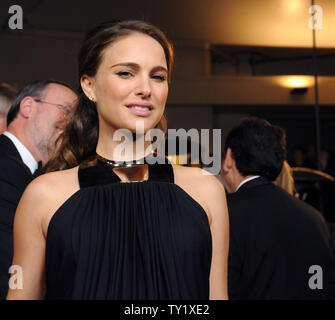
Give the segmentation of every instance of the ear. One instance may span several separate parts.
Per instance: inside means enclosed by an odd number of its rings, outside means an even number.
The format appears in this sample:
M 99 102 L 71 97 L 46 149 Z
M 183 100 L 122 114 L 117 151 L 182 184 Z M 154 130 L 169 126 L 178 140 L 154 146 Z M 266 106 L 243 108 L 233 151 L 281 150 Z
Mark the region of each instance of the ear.
M 235 165 L 235 161 L 232 155 L 232 151 L 231 148 L 228 148 L 226 152 L 226 154 L 224 159 L 222 163 L 222 170 L 224 173 L 228 173 L 229 172 L 233 169 Z
M 35 108 L 36 110 L 36 103 L 34 99 L 32 97 L 28 96 L 24 98 L 23 98 L 20 104 L 20 107 L 19 112 L 21 116 L 27 119 L 31 117 L 34 111 Z
M 96 101 L 96 98 L 94 88 L 94 80 L 93 78 L 86 75 L 83 75 L 80 80 L 81 86 L 83 91 L 87 97 L 89 99 L 94 102 Z

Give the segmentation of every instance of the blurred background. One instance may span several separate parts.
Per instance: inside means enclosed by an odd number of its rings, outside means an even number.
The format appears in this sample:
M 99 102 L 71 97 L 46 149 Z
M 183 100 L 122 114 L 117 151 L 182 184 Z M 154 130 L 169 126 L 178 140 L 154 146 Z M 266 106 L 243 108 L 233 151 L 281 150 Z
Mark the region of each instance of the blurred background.
M 335 155 L 335 0 L 314 0 L 317 10 L 311 11 L 312 1 L 306 0 L 149 0 L 136 1 L 130 0 L 98 0 L 92 1 L 48 0 L 0 1 L 0 81 L 7 82 L 19 88 L 34 79 L 51 78 L 66 81 L 77 89 L 77 54 L 84 32 L 95 24 L 112 19 L 143 19 L 160 27 L 174 43 L 176 59 L 167 107 L 168 128 L 222 129 L 222 145 L 226 134 L 240 119 L 250 115 L 258 116 L 280 126 L 286 130 L 288 147 L 288 162 L 293 167 L 310 169 L 294 169 L 293 173 L 299 197 L 321 210 L 330 225 L 335 224 L 335 193 L 334 189 Z M 7 11 L 11 5 L 20 5 L 23 11 L 23 29 L 10 30 L 8 23 L 12 14 Z M 314 16 L 314 32 L 312 21 Z

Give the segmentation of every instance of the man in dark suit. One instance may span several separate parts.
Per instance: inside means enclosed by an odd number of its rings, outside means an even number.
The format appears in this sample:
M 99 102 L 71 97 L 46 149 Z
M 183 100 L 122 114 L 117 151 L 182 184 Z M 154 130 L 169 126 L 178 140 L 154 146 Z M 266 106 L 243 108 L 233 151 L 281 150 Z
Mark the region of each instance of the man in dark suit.
M 335 264 L 334 247 L 325 222 L 320 213 L 309 205 L 290 195 L 285 191 L 272 183 L 280 173 L 286 154 L 286 142 L 285 133 L 280 127 L 274 126 L 264 120 L 252 118 L 243 121 L 232 130 L 227 137 L 225 144 L 225 156 L 222 163 L 221 177 L 229 194 L 227 197 L 230 221 L 230 244 L 228 266 L 228 287 L 230 299 L 327 299 L 334 298 L 335 273 Z
M 0 137 L 0 299 L 5 299 L 8 290 L 9 270 L 12 261 L 13 251 L 13 236 L 12 231 L 15 211 L 22 194 L 29 183 L 33 179 L 33 175 L 38 167 L 39 162 L 46 163 L 56 148 L 56 140 L 64 129 L 73 111 L 77 97 L 70 87 L 61 82 L 50 80 L 42 80 L 30 84 L 24 87 L 15 99 L 7 115 L 8 128 Z

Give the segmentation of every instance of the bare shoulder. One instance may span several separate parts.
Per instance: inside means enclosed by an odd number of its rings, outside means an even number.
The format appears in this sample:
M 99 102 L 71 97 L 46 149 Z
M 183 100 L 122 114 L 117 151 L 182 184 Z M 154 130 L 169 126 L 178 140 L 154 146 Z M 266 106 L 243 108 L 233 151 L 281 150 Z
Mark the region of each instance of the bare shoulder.
M 175 178 L 175 183 L 179 186 L 193 198 L 203 207 L 206 212 L 210 222 L 212 221 L 214 212 L 216 211 L 213 207 L 221 204 L 223 207 L 226 206 L 225 190 L 221 182 L 213 175 L 209 174 L 204 170 L 200 168 L 194 167 L 188 167 L 173 165 L 174 174 Z
M 78 175 L 78 167 L 76 167 L 71 169 L 47 173 L 40 176 L 35 179 L 29 184 L 24 193 L 19 204 L 18 211 L 34 212 L 37 219 L 41 221 L 43 233 L 46 233 L 49 222 L 52 216 L 62 204 L 76 192 L 79 190 Z M 35 210 L 28 210 L 31 208 Z
M 25 192 L 30 194 L 32 196 L 40 196 L 48 200 L 61 196 L 61 194 L 70 192 L 78 187 L 79 189 L 77 176 L 78 172 L 78 167 L 76 167 L 71 169 L 53 172 L 47 173 L 40 176 L 33 180 L 28 186 Z

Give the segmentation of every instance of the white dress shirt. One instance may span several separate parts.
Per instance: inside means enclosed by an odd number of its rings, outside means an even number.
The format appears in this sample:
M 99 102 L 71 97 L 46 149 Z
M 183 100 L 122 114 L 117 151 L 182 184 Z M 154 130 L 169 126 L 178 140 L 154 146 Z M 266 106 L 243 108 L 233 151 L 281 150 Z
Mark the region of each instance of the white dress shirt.
M 7 131 L 6 130 L 3 134 L 9 138 L 14 144 L 22 159 L 24 163 L 30 170 L 33 175 L 35 171 L 36 171 L 38 167 L 38 163 L 37 162 L 29 150 L 11 133 Z
M 250 181 L 259 177 L 261 176 L 257 175 L 254 175 L 256 176 L 252 176 L 242 181 L 238 186 L 235 191 L 236 193 L 240 187 L 249 181 Z

